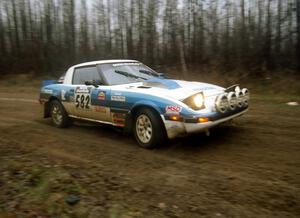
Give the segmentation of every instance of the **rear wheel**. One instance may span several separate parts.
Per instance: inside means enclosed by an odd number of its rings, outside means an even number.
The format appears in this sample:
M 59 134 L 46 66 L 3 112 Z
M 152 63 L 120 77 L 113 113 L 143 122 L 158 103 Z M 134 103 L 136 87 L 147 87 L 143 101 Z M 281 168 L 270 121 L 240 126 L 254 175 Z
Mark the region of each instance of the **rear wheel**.
M 148 108 L 144 108 L 137 112 L 137 113 L 135 117 L 134 124 L 135 124 L 133 129 L 135 138 L 141 147 L 148 148 L 148 149 L 153 148 L 159 146 L 163 144 L 166 138 L 165 136 L 165 132 L 162 121 L 154 111 Z
M 52 100 L 51 103 L 50 111 L 52 122 L 55 126 L 60 128 L 64 128 L 70 125 L 70 119 L 62 104 L 58 101 L 56 100 Z

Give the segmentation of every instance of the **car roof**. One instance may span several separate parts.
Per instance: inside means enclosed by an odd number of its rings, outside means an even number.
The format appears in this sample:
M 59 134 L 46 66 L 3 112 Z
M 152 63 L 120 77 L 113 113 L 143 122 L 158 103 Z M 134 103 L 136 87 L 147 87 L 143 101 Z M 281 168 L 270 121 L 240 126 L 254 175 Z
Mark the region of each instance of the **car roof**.
M 100 64 L 118 63 L 136 62 L 139 62 L 135 60 L 119 59 L 113 59 L 111 60 L 100 60 L 96 61 L 86 62 L 72 66 L 73 68 L 86 66 Z

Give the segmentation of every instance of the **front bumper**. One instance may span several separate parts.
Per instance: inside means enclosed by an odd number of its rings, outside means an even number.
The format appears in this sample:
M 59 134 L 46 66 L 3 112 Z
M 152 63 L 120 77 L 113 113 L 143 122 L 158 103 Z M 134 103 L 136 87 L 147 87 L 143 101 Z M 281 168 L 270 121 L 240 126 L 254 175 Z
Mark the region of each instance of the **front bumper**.
M 248 108 L 233 114 L 229 114 L 226 116 L 219 117 L 217 116 L 213 116 L 214 118 L 207 122 L 203 123 L 182 122 L 174 121 L 167 120 L 162 116 L 166 129 L 169 140 L 170 139 L 183 136 L 194 133 L 201 132 L 205 131 L 213 127 L 225 122 L 242 115 L 243 114 L 248 111 Z

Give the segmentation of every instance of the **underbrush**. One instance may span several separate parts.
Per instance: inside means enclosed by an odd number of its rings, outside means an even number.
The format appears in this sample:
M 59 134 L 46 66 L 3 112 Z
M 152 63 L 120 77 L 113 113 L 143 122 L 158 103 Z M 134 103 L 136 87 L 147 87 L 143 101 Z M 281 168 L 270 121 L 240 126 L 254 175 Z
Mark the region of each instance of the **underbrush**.
M 38 76 L 28 73 L 30 74 L 23 74 L 9 75 L 1 77 L 0 78 L 0 92 L 6 93 L 12 93 L 10 92 L 18 93 L 22 92 L 29 93 L 37 93 L 41 86 L 42 86 L 42 82 L 43 80 L 52 79 L 56 79 L 50 76 Z

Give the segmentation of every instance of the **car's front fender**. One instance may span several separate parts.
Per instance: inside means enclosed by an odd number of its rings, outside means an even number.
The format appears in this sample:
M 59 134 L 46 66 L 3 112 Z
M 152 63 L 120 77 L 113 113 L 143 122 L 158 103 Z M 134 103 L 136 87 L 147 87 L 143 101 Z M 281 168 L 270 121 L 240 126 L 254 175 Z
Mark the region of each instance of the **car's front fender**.
M 130 111 L 134 111 L 138 108 L 143 107 L 148 107 L 153 109 L 159 114 L 163 114 L 163 112 L 161 108 L 160 106 L 159 108 L 159 105 L 151 101 L 147 100 L 141 100 L 137 102 L 136 102 L 132 107 Z
M 146 107 L 151 109 L 155 111 L 158 115 L 160 118 L 162 113 L 163 113 L 161 108 L 156 104 L 155 103 L 148 100 L 141 100 L 136 102 L 135 102 L 128 113 L 127 113 L 126 117 L 125 126 L 124 130 L 125 134 L 130 134 L 132 130 L 133 126 L 133 122 L 136 112 L 142 108 Z

